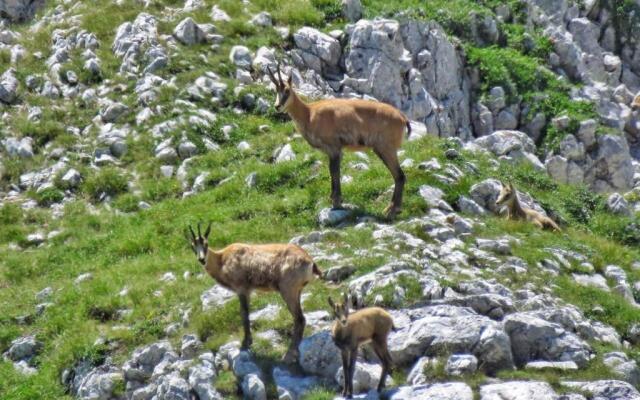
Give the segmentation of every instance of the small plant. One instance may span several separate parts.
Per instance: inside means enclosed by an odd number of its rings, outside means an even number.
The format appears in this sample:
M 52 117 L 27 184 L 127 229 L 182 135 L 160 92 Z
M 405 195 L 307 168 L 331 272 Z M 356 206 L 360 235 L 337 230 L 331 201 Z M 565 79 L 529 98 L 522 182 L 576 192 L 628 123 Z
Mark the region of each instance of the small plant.
M 89 195 L 93 200 L 99 200 L 102 195 L 114 196 L 126 192 L 128 187 L 128 178 L 124 173 L 112 167 L 108 167 L 103 169 L 96 174 L 88 178 L 83 185 L 83 191 Z
M 50 187 L 35 193 L 34 198 L 40 206 L 45 207 L 49 206 L 52 204 L 61 202 L 64 198 L 64 193 L 58 189 L 54 187 Z

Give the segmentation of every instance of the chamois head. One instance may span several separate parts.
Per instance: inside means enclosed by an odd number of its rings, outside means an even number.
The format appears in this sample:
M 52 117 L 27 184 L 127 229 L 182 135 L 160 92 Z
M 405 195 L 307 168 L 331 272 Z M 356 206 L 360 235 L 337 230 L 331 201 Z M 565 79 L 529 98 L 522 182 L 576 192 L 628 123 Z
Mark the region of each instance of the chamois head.
M 517 192 L 511 182 L 506 185 L 502 182 L 502 188 L 498 197 L 496 201 L 496 205 L 499 206 L 510 203 L 514 200 Z
M 191 237 L 189 238 L 192 249 L 196 255 L 199 261 L 202 265 L 206 265 L 206 260 L 208 249 L 208 238 L 210 233 L 211 227 L 211 223 L 209 223 L 204 233 L 204 237 L 201 233 L 201 224 L 198 222 L 197 229 L 198 234 L 196 238 L 196 236 L 193 229 L 190 224 L 188 227 Z
M 343 303 L 334 303 L 331 297 L 328 298 L 328 302 L 332 309 L 335 319 L 340 322 L 341 325 L 346 325 L 349 312 L 349 297 L 347 293 L 344 293 Z
M 290 74 L 287 80 L 287 82 L 283 81 L 280 70 L 280 64 L 278 61 L 277 66 L 277 79 L 270 67 L 267 67 L 267 71 L 270 79 L 276 87 L 277 95 L 276 100 L 274 105 L 276 109 L 276 111 L 281 112 L 285 108 L 288 101 L 290 97 L 292 89 L 292 75 Z

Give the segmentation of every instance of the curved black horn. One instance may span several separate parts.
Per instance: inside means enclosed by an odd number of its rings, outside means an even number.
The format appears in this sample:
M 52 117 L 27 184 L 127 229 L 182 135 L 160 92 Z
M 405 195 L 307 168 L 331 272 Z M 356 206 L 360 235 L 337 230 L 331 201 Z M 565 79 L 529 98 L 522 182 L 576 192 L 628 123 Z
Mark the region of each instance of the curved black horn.
M 271 80 L 276 86 L 277 87 L 279 87 L 279 84 L 277 80 L 270 67 L 268 66 L 267 65 L 267 70 L 269 77 Z
M 208 239 L 209 235 L 211 230 L 212 222 L 210 221 L 205 231 L 204 237 Z
M 277 60 L 277 70 L 278 78 L 282 87 L 284 87 L 284 82 L 281 75 L 281 69 L 280 62 L 281 61 Z
M 198 222 L 197 226 L 198 230 L 198 237 L 200 238 L 202 237 L 201 232 L 201 222 Z
M 190 226 L 192 225 L 188 225 L 188 228 L 192 236 L 193 241 L 197 240 L 196 239 L 196 237 L 192 227 Z

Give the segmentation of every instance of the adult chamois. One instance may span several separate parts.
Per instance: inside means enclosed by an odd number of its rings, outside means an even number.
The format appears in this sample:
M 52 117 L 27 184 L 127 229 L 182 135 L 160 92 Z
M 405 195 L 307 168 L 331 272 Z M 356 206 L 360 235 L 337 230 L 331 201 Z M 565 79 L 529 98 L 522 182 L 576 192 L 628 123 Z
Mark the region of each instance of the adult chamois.
M 198 224 L 198 236 L 195 235 L 193 228 L 189 226 L 191 247 L 207 273 L 221 285 L 235 292 L 239 298 L 244 331 L 242 349 L 248 349 L 252 343 L 249 315 L 249 301 L 251 293 L 255 290 L 266 291 L 279 291 L 294 319 L 292 343 L 284 359 L 288 363 L 297 359 L 299 346 L 306 322 L 301 307 L 300 299 L 303 288 L 317 276 L 321 277 L 322 273 L 309 255 L 301 247 L 291 244 L 272 244 L 256 245 L 235 243 L 217 251 L 208 248 L 208 239 L 211 229 L 211 222 L 202 236 L 200 224 Z
M 331 197 L 333 208 L 341 208 L 342 204 L 340 173 L 340 167 L 342 156 L 342 149 L 357 150 L 370 148 L 383 162 L 392 174 L 395 184 L 391 203 L 385 210 L 386 217 L 393 219 L 401 210 L 403 193 L 406 177 L 398 162 L 397 152 L 401 145 L 405 130 L 408 137 L 411 131 L 409 120 L 402 112 L 390 105 L 384 103 L 359 99 L 326 99 L 306 104 L 294 91 L 291 74 L 285 83 L 277 66 L 277 79 L 271 69 L 267 68 L 269 77 L 276 87 L 277 95 L 275 107 L 278 112 L 285 110 L 294 122 L 298 130 L 312 147 L 316 148 L 328 155 L 331 180 Z
M 379 393 L 384 387 L 386 378 L 392 371 L 392 359 L 388 350 L 387 339 L 391 330 L 395 329 L 391 315 L 380 307 L 363 308 L 351 314 L 349 312 L 349 297 L 345 292 L 343 303 L 336 303 L 329 297 L 328 302 L 331 307 L 336 320 L 332 327 L 331 333 L 335 344 L 341 351 L 344 378 L 342 395 L 347 398 L 352 398 L 353 392 L 353 379 L 359 346 L 366 343 L 371 343 L 374 351 L 382 363 L 383 368 L 377 389 Z
M 503 182 L 501 191 L 496 201 L 496 206 L 506 205 L 507 211 L 507 218 L 514 220 L 524 220 L 532 222 L 535 225 L 542 229 L 551 229 L 557 231 L 561 231 L 560 227 L 550 218 L 535 210 L 522 206 L 518 197 L 517 191 L 511 182 L 505 185 Z

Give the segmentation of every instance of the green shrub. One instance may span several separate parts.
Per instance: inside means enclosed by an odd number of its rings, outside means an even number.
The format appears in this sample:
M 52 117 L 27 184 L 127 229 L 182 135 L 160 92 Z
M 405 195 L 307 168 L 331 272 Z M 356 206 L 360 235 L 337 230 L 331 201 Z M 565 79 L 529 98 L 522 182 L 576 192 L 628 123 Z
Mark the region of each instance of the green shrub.
M 129 193 L 125 193 L 117 198 L 114 202 L 114 207 L 119 210 L 125 212 L 134 212 L 139 209 L 138 204 L 140 199 L 135 195 Z
M 126 192 L 128 187 L 127 183 L 128 179 L 124 172 L 123 172 L 111 167 L 108 167 L 103 169 L 96 174 L 87 178 L 82 187 L 84 192 L 91 196 L 94 200 L 98 200 L 103 193 L 110 196 L 114 196 Z
M 60 190 L 54 187 L 50 187 L 38 192 L 33 196 L 39 205 L 45 207 L 58 202 L 62 201 L 64 197 L 64 193 Z
M 176 179 L 166 178 L 158 178 L 160 179 L 155 179 L 144 182 L 142 186 L 143 199 L 155 202 L 170 198 L 175 198 L 179 197 L 182 191 L 181 184 Z

